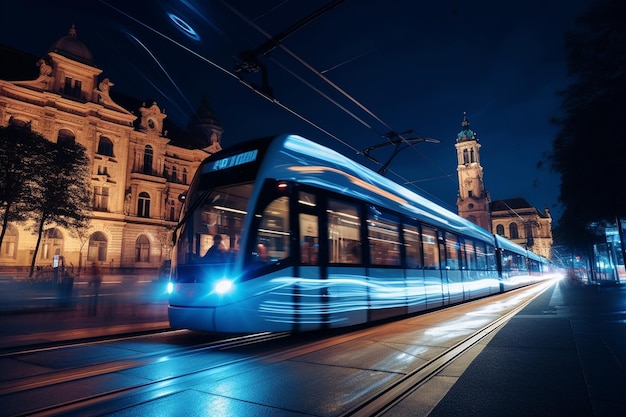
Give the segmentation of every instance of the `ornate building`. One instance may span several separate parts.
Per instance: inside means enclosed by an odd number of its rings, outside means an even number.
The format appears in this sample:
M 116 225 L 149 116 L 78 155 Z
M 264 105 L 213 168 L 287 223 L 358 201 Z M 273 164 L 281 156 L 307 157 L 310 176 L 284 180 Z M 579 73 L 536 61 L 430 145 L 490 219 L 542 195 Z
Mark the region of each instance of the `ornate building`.
M 551 258 L 551 250 L 553 242 L 551 227 L 552 220 L 549 209 L 545 208 L 543 212 L 532 206 L 523 198 L 519 197 L 510 199 L 494 201 L 491 204 L 492 227 L 495 233 L 504 236 L 523 247 L 549 259 Z
M 168 258 L 171 247 L 171 231 L 175 227 L 181 208 L 179 197 L 187 188 L 200 162 L 207 156 L 220 150 L 222 130 L 206 100 L 188 126 L 189 134 L 172 126 L 177 133 L 176 137 L 168 138 L 166 115 L 155 102 L 138 105 L 138 117 L 115 100 L 135 101 L 121 95 L 112 95 L 113 84 L 94 63 L 90 50 L 77 37 L 76 29 L 72 26 L 69 34 L 56 41 L 45 56 L 36 62 L 40 72 L 36 78 L 19 81 L 0 80 L 0 125 L 16 124 L 28 127 L 52 141 L 76 141 L 84 146 L 91 161 L 91 183 L 93 187 L 93 211 L 88 237 L 81 239 L 73 236 L 66 230 L 54 226 L 45 230 L 36 265 L 49 266 L 55 254 L 62 255 L 66 265 L 90 265 L 94 263 L 113 268 L 155 268 Z M 35 237 L 20 224 L 10 224 L 0 251 L 0 267 L 17 267 L 29 265 L 36 242 Z
M 552 239 L 551 224 L 552 220 L 548 208 L 543 212 L 533 207 L 523 198 L 516 198 L 491 202 L 483 180 L 483 168 L 480 163 L 480 144 L 476 134 L 471 128 L 465 113 L 462 123 L 462 130 L 458 133 L 455 146 L 457 151 L 459 190 L 457 205 L 459 215 L 488 230 L 503 236 L 536 253 L 549 259 L 551 255 Z

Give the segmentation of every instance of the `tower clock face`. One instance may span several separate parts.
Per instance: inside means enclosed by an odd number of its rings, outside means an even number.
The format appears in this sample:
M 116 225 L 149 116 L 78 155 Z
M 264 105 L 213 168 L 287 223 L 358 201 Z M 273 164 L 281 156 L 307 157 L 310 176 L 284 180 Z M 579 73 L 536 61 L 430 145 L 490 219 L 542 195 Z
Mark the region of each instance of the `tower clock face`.
M 465 186 L 467 187 L 471 187 L 473 182 L 474 181 L 470 178 L 466 178 L 464 182 Z

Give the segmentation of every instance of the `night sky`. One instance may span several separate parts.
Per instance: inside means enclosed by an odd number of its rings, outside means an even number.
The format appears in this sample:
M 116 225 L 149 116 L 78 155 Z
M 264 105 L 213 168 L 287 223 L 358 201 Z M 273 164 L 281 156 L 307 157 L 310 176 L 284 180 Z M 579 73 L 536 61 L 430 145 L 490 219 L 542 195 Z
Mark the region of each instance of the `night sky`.
M 560 217 L 558 176 L 550 171 L 545 156 L 558 129 L 549 120 L 559 115 L 560 99 L 557 93 L 568 86 L 563 34 L 574 27 L 575 17 L 589 8 L 591 0 L 530 0 L 519 2 L 484 0 L 454 0 L 405 1 L 346 0 L 290 35 L 268 55 L 257 58 L 266 68 L 272 96 L 289 111 L 266 99 L 239 81 L 235 73 L 243 51 L 254 51 L 267 41 L 266 35 L 275 36 L 333 0 L 280 0 L 74 1 L 4 1 L 0 15 L 0 43 L 40 56 L 75 24 L 79 39 L 89 47 L 102 74 L 116 84 L 111 90 L 145 100 L 155 100 L 176 124 L 185 127 L 206 94 L 224 130 L 223 147 L 252 138 L 282 133 L 297 133 L 331 147 L 376 171 L 378 167 L 356 151 L 384 142 L 386 132 L 415 131 L 404 136 L 436 138 L 441 143 L 420 143 L 401 152 L 391 165 L 388 177 L 400 183 L 410 182 L 421 193 L 456 213 L 457 182 L 455 140 L 465 112 L 482 145 L 481 154 L 485 182 L 493 200 L 522 197 L 538 208 L 550 207 L 554 218 Z M 393 149 L 378 150 L 371 155 L 384 164 Z M 242 75 L 247 82 L 262 86 L 260 73 Z

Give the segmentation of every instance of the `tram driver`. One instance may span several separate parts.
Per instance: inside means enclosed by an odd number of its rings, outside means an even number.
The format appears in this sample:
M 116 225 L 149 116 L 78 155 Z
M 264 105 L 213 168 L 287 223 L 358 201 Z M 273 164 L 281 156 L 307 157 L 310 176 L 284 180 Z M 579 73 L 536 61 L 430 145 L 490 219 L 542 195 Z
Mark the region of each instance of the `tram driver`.
M 223 244 L 221 235 L 217 234 L 213 238 L 213 244 L 204 255 L 204 259 L 210 262 L 218 262 L 223 260 L 224 256 L 225 248 Z

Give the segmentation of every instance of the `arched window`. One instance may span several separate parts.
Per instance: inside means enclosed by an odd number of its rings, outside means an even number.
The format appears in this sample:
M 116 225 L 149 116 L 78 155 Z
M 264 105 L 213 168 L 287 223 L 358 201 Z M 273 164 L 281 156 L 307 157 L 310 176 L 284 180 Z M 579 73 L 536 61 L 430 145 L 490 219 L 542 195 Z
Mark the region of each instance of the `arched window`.
M 153 159 L 153 149 L 150 145 L 146 145 L 144 150 L 143 173 L 146 174 L 152 175 L 153 169 L 152 171 Z
M 106 236 L 101 232 L 95 232 L 90 236 L 88 249 L 87 260 L 93 262 L 105 262 L 107 257 L 108 242 Z
M 466 149 L 464 149 L 463 152 L 463 162 L 464 164 L 468 164 L 469 162 L 468 154 L 468 150 Z
M 99 140 L 97 153 L 101 155 L 109 156 L 112 157 L 114 156 L 113 151 L 113 143 L 109 138 L 105 136 L 101 136 Z
M 75 142 L 75 138 L 74 133 L 67 129 L 60 129 L 58 133 L 57 139 L 57 143 L 61 145 L 72 144 L 76 143 Z
M 138 201 L 137 216 L 140 217 L 150 217 L 150 196 L 149 194 L 145 192 L 141 192 L 138 197 Z
M 144 235 L 140 235 L 136 240 L 135 251 L 135 262 L 149 262 L 150 258 L 150 242 L 148 238 Z
M 470 152 L 470 162 L 472 163 L 476 162 L 475 158 L 475 154 L 474 149 L 471 149 Z
M 6 231 L 4 238 L 0 247 L 0 258 L 16 258 L 17 253 L 18 241 L 19 235 L 17 229 L 13 226 L 9 224 Z
M 50 260 L 56 255 L 61 255 L 63 247 L 63 236 L 60 230 L 55 228 L 45 230 L 42 238 L 41 255 L 41 259 L 46 260 Z
M 504 236 L 504 226 L 500 224 L 499 223 L 496 227 L 496 234 L 501 235 L 499 236 Z
M 519 236 L 518 227 L 516 223 L 511 223 L 509 226 L 510 239 L 515 239 L 519 238 Z
M 27 121 L 11 116 L 9 120 L 9 125 L 24 128 L 28 128 L 30 131 L 31 126 L 31 122 Z
M 171 181 L 174 182 L 178 182 L 178 175 L 176 166 L 172 166 L 171 173 Z
M 182 183 L 186 185 L 187 183 L 188 178 L 188 174 L 186 168 L 183 168 L 182 175 Z

